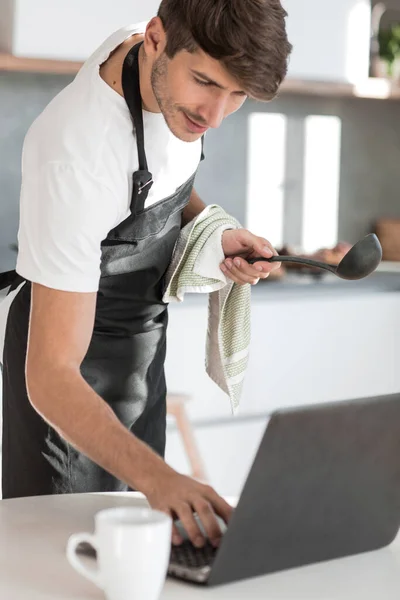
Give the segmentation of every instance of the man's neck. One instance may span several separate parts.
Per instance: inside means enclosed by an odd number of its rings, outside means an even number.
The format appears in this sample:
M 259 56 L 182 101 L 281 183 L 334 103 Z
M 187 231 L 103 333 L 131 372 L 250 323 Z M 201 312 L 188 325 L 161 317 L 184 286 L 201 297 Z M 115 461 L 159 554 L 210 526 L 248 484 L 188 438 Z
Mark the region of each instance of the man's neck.
M 100 67 L 100 75 L 105 82 L 117 93 L 124 98 L 122 83 L 122 70 L 125 58 L 133 46 L 143 41 L 143 35 L 138 34 L 130 37 L 113 51 L 108 58 Z M 142 98 L 143 108 L 150 112 L 159 113 L 160 111 L 157 101 L 152 90 L 151 81 L 151 68 L 146 62 L 143 46 L 139 50 L 140 89 Z

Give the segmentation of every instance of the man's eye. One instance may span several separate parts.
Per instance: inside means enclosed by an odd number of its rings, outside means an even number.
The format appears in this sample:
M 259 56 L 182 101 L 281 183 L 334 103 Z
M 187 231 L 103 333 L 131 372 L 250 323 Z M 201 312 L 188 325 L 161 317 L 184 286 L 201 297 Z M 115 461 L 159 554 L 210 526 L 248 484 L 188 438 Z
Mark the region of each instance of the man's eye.
M 199 79 L 195 77 L 194 78 L 195 82 L 199 84 L 199 85 L 206 86 L 210 85 L 209 82 L 204 81 Z

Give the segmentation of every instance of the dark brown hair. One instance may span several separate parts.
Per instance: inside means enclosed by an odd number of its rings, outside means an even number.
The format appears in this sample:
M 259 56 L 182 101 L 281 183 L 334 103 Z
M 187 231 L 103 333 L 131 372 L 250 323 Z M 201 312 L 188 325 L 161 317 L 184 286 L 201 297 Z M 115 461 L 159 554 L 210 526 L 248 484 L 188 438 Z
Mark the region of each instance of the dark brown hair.
M 249 96 L 262 101 L 268 101 L 274 98 L 286 74 L 288 59 L 292 47 L 287 38 L 285 19 L 287 15 L 279 0 L 162 0 L 158 13 L 167 35 L 166 55 L 172 59 L 178 51 L 185 50 L 192 53 L 199 47 L 212 58 L 220 61 L 229 73 L 242 87 Z

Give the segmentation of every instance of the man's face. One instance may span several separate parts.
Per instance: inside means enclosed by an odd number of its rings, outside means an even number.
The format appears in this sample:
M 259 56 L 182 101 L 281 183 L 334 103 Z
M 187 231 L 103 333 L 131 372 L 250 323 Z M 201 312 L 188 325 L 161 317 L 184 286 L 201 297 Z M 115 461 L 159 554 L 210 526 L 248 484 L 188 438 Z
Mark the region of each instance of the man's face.
M 223 119 L 240 108 L 246 99 L 246 94 L 218 61 L 198 49 L 194 54 L 184 51 L 179 52 L 170 60 L 164 52 L 154 61 L 151 77 L 152 88 L 162 113 L 170 129 L 176 137 L 186 142 L 193 142 L 200 138 L 208 128 L 215 128 L 219 127 Z

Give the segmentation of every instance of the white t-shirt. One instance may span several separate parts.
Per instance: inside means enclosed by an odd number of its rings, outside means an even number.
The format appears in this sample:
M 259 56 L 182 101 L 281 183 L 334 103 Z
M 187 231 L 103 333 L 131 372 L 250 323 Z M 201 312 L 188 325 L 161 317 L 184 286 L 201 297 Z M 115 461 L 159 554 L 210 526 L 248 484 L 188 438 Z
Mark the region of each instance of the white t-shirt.
M 113 50 L 131 35 L 145 32 L 146 22 L 126 27 L 112 34 L 85 63 L 72 83 L 58 94 L 35 121 L 28 132 L 24 142 L 22 162 L 22 182 L 20 203 L 19 250 L 16 269 L 19 274 L 28 280 L 59 290 L 79 292 L 97 292 L 100 275 L 101 242 L 113 228 L 128 216 L 132 190 L 132 173 L 138 169 L 137 147 L 130 114 L 124 98 L 107 85 L 99 75 L 99 68 Z M 143 111 L 145 146 L 149 170 L 153 175 L 154 183 L 147 198 L 146 206 L 169 196 L 196 171 L 201 157 L 201 141 L 187 143 L 176 138 L 169 129 L 161 113 Z

